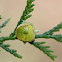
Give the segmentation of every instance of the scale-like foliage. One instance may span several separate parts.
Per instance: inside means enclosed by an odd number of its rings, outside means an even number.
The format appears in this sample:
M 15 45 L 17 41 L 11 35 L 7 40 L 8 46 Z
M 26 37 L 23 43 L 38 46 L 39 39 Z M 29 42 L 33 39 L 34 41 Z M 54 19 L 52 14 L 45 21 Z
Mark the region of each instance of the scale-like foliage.
M 8 52 L 9 52 L 15 56 L 15 57 L 22 58 L 22 56 L 21 56 L 15 52 L 17 52 L 17 50 L 10 49 L 7 47 L 11 46 L 9 44 L 5 45 L 4 44 L 0 44 L 0 48 L 1 47 Z
M 31 3 L 36 0 L 27 0 L 27 4 L 25 8 L 25 10 L 24 10 L 19 22 L 18 21 L 17 27 L 19 25 L 24 21 L 32 16 L 33 15 L 28 15 L 35 9 L 33 8 L 34 4 Z
M 57 34 L 59 35 L 53 35 L 54 32 L 60 31 L 60 30 L 62 27 L 62 22 L 55 27 L 47 32 L 44 32 L 46 33 L 36 35 L 36 38 L 51 38 L 57 40 L 58 42 L 62 42 L 62 35 Z
M 2 19 L 1 15 L 0 14 L 0 19 Z
M 0 37 L 0 47 L 1 47 L 8 52 L 19 58 L 21 58 L 23 57 L 16 53 L 16 50 L 15 50 L 7 48 L 11 46 L 7 44 L 8 45 L 4 45 L 3 42 L 7 40 L 13 40 L 17 39 L 15 36 L 15 32 L 17 28 L 18 24 L 19 25 L 24 21 L 32 16 L 32 15 L 29 14 L 35 9 L 33 8 L 34 4 L 32 2 L 36 0 L 27 0 L 27 4 L 24 11 L 23 12 L 19 22 L 18 23 L 14 31 L 13 30 L 13 34 L 12 32 L 9 36 L 4 37 Z M 51 38 L 57 40 L 58 42 L 62 42 L 62 35 L 53 35 L 55 31 L 56 32 L 59 31 L 62 27 L 62 21 L 61 23 L 57 25 L 57 26 L 50 30 L 42 34 L 39 34 L 35 36 L 35 40 L 37 38 Z M 35 47 L 42 51 L 53 60 L 57 57 L 51 53 L 55 51 L 47 49 L 51 47 L 49 46 L 45 46 L 41 45 L 46 43 L 44 42 L 37 42 L 33 41 L 29 43 L 35 46 Z M 0 29 L 6 26 L 6 25 L 10 19 L 7 19 L 0 27 Z M 1 16 L 0 18 L 1 20 Z M 1 34 L 1 30 L 0 32 Z
M 31 3 L 35 1 L 36 0 L 27 0 L 27 4 L 25 8 L 25 10 L 24 10 L 19 22 L 18 23 L 13 33 L 10 34 L 10 36 L 14 36 L 15 34 L 15 30 L 16 32 L 17 26 L 18 26 L 24 21 L 32 16 L 32 15 L 29 14 L 34 10 L 33 6 L 36 4 Z
M 33 45 L 42 51 L 53 60 L 58 56 L 52 54 L 51 52 L 55 52 L 52 50 L 47 49 L 51 47 L 49 46 L 45 46 L 41 45 L 46 43 L 45 42 L 34 42 Z
M 6 26 L 6 25 L 10 20 L 10 18 L 8 18 L 1 26 L 0 24 L 0 28 L 2 28 Z

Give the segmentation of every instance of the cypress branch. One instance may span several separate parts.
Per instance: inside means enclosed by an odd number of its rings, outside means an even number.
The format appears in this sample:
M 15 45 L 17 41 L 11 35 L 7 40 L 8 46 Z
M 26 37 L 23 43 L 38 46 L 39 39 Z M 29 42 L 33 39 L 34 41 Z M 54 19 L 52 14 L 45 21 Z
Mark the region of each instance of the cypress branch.
M 11 47 L 10 46 L 9 44 L 7 44 L 3 46 L 7 47 Z
M 10 20 L 10 18 L 8 18 L 0 27 L 1 28 L 5 27 L 6 25 Z
M 62 42 L 62 35 L 57 34 L 59 35 L 53 35 L 54 32 L 60 31 L 60 30 L 62 27 L 62 21 L 61 23 L 57 25 L 57 26 L 50 30 L 42 34 L 39 34 L 34 37 L 37 38 L 51 38 L 57 40 L 58 42 Z
M 1 47 L 8 52 L 9 52 L 15 56 L 19 58 L 21 58 L 23 57 L 16 53 L 17 51 L 18 50 L 8 49 L 10 48 L 7 48 L 11 46 L 9 44 L 5 45 L 3 43 L 4 41 L 9 40 L 13 40 L 17 39 L 15 36 L 15 32 L 18 25 L 19 25 L 24 21 L 32 16 L 30 13 L 34 10 L 33 6 L 35 5 L 31 3 L 36 0 L 27 0 L 27 4 L 24 11 L 23 12 L 19 22 L 18 23 L 13 33 L 10 34 L 10 36 L 4 37 L 0 37 L 0 47 Z M 57 40 L 58 42 L 62 42 L 62 35 L 54 35 L 53 36 L 54 32 L 60 31 L 60 30 L 62 27 L 62 21 L 61 23 L 57 25 L 57 26 L 50 30 L 42 34 L 39 34 L 34 37 L 37 38 L 51 38 Z M 51 47 L 49 46 L 45 46 L 41 45 L 46 43 L 44 42 L 37 42 L 31 41 L 33 42 L 28 42 L 33 45 L 37 48 L 42 51 L 53 60 L 57 57 L 51 53 L 55 51 L 47 49 Z M 8 22 L 10 19 L 7 19 L 0 27 L 1 28 L 5 27 Z M 0 18 L 1 20 L 1 16 Z M 0 32 L 1 34 L 1 30 Z
M 27 4 L 25 8 L 25 10 L 24 10 L 19 22 L 18 22 L 17 26 L 21 24 L 25 19 L 24 18 L 35 9 L 33 8 L 31 8 L 35 5 L 31 3 L 36 0 L 27 0 Z
M 1 15 L 0 14 L 0 19 L 2 19 Z
M 16 38 L 17 37 L 12 37 L 6 36 L 8 37 L 0 37 L 0 42 L 3 42 L 7 40 L 15 40 Z
M 25 17 L 25 20 L 31 17 L 33 15 L 29 15 Z
M 51 47 L 49 46 L 44 46 L 39 44 L 43 44 L 45 42 L 33 42 L 32 46 L 33 44 L 34 46 L 42 51 L 53 60 L 58 56 L 52 54 L 51 52 L 55 52 L 52 50 L 47 49 Z
M 62 27 L 62 22 L 55 27 L 48 31 L 42 34 L 45 35 L 51 35 L 55 32 L 60 31 L 60 30 Z
M 21 56 L 15 52 L 17 52 L 18 51 L 11 49 L 7 48 L 11 45 L 8 45 L 0 44 L 0 48 L 1 47 L 8 52 L 12 54 L 16 57 L 18 58 L 22 58 L 22 56 Z
M 1 34 L 1 30 L 0 32 Z
M 49 38 L 54 39 L 59 42 L 62 42 L 62 35 L 44 35 L 40 34 L 35 36 L 37 37 L 35 38 L 44 38 L 48 39 Z
M 24 10 L 19 22 L 18 23 L 13 33 L 10 34 L 10 36 L 14 36 L 15 35 L 15 31 L 16 31 L 18 25 L 19 25 L 24 21 L 32 16 L 33 15 L 28 15 L 34 10 L 33 6 L 36 5 L 31 3 L 35 1 L 36 0 L 27 0 L 27 6 L 26 4 L 25 10 Z

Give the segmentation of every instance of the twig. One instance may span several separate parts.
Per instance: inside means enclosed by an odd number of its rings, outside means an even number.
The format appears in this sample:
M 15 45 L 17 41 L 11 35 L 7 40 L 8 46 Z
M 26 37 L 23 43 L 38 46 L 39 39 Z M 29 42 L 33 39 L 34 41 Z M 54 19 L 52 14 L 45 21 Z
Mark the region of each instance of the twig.
M 45 44 L 45 42 L 34 42 L 29 44 L 35 45 L 34 46 L 42 51 L 53 60 L 58 56 L 52 54 L 51 52 L 55 52 L 52 50 L 47 49 L 51 47 L 49 46 L 44 46 L 40 44 Z
M 10 18 L 8 18 L 0 27 L 1 28 L 5 27 L 6 25 L 10 20 Z
M 32 16 L 33 15 L 28 15 L 34 10 L 33 6 L 36 5 L 31 3 L 35 1 L 36 0 L 27 0 L 27 4 L 25 8 L 25 10 L 24 10 L 19 22 L 18 23 L 13 33 L 10 34 L 10 36 L 14 36 L 15 34 L 15 30 L 16 32 L 17 26 L 18 26 L 24 21 Z
M 3 42 L 7 40 L 15 40 L 16 38 L 17 37 L 12 37 L 6 36 L 8 37 L 0 37 L 0 42 Z
M 0 48 L 1 47 L 7 51 L 8 52 L 9 52 L 15 56 L 15 57 L 22 58 L 22 56 L 21 56 L 15 52 L 17 52 L 17 50 L 15 50 L 7 48 L 11 45 L 6 44 L 8 45 L 0 44 Z

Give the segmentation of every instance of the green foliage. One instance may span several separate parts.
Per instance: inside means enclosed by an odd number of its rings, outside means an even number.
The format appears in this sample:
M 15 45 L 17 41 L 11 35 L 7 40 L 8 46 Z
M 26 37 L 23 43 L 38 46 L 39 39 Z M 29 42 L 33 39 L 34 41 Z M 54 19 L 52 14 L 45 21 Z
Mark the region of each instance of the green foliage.
M 36 0 L 27 0 L 27 4 L 25 8 L 25 10 L 24 10 L 19 22 L 18 21 L 17 27 L 19 25 L 24 21 L 32 16 L 33 15 L 29 15 L 34 9 L 35 8 L 31 8 L 35 5 L 31 3 Z
M 60 31 L 60 30 L 62 27 L 62 22 L 55 27 L 47 32 L 43 33 L 44 34 L 51 35 L 55 32 Z
M 1 28 L 5 27 L 6 25 L 10 20 L 10 18 L 8 18 L 0 27 Z
M 15 37 L 11 37 L 7 36 L 5 37 L 0 37 L 0 41 L 3 42 L 7 40 L 15 40 L 17 38 Z
M 44 52 L 47 56 L 48 56 L 53 60 L 54 60 L 54 58 L 58 57 L 54 55 L 50 52 L 55 52 L 52 50 L 47 49 L 51 47 L 49 46 L 45 46 L 41 45 L 46 43 L 44 42 L 33 42 L 33 45 Z
M 51 38 L 57 40 L 58 42 L 62 42 L 62 35 L 57 34 L 59 35 L 44 35 L 40 34 L 35 36 L 37 37 L 35 38 Z
M 1 30 L 0 32 L 1 34 Z
M 17 50 L 15 50 L 7 48 L 11 45 L 6 44 L 8 45 L 0 44 L 0 48 L 1 47 L 8 52 L 9 52 L 15 56 L 15 57 L 22 58 L 22 56 L 21 56 L 15 52 L 17 52 Z
M 2 19 L 1 15 L 0 14 L 0 19 Z
M 18 24 L 19 25 L 24 21 L 32 16 L 32 15 L 29 14 L 34 10 L 33 6 L 35 5 L 31 3 L 36 0 L 27 0 L 27 4 L 25 8 L 25 10 L 24 10 L 19 22 L 18 23 L 14 31 L 13 30 L 13 34 L 12 32 L 9 36 L 4 37 L 0 37 L 0 47 L 1 47 L 8 52 L 15 56 L 16 57 L 21 58 L 23 57 L 16 53 L 18 51 L 16 50 L 11 49 L 7 48 L 11 46 L 7 44 L 7 45 L 2 44 L 4 43 L 4 41 L 12 40 L 16 40 L 17 38 L 15 36 L 15 32 L 17 28 Z M 55 32 L 59 31 L 62 27 L 62 21 L 61 23 L 57 25 L 57 26 L 50 30 L 44 33 L 36 35 L 35 38 L 35 39 L 40 38 L 45 38 L 50 39 L 48 38 L 54 39 L 59 42 L 62 42 L 62 35 L 58 34 L 59 35 L 54 35 L 54 31 Z M 31 42 L 29 42 L 30 44 L 35 46 L 37 48 L 42 51 L 53 60 L 57 57 L 51 53 L 55 51 L 48 49 L 51 47 L 49 46 L 44 46 L 42 45 L 46 43 L 44 42 L 35 42 L 35 40 Z M 10 19 L 7 19 L 0 27 L 0 29 L 6 26 L 6 25 Z M 1 30 L 0 32 L 1 34 Z M 0 17 L 0 19 L 1 19 L 1 18 Z
M 19 25 L 24 21 L 32 16 L 33 15 L 29 15 L 29 13 L 31 13 L 34 9 L 35 8 L 31 8 L 35 5 L 31 3 L 35 0 L 27 0 L 27 4 L 25 8 L 25 10 L 24 10 L 19 22 L 18 23 L 13 33 L 10 34 L 10 36 L 4 37 L 0 37 L 0 42 L 3 42 L 7 40 L 15 40 L 16 39 L 15 34 L 16 29 L 18 25 Z M 15 56 L 19 58 L 21 58 L 21 56 L 17 54 L 14 53 L 16 52 L 11 52 L 11 49 L 10 49 L 6 47 L 2 44 L 0 47 L 1 47 Z M 7 19 L 0 27 L 1 28 L 5 27 L 8 22 L 10 19 Z
M 31 3 L 35 1 L 36 0 L 27 0 L 27 4 L 25 8 L 25 10 L 24 10 L 19 22 L 18 23 L 13 33 L 10 34 L 10 36 L 14 36 L 15 35 L 15 31 L 16 31 L 18 25 L 19 25 L 24 21 L 32 16 L 32 15 L 29 14 L 34 10 L 33 6 L 36 5 Z
M 51 38 L 57 40 L 58 42 L 62 42 L 62 35 L 57 34 L 59 35 L 53 35 L 54 32 L 60 31 L 60 30 L 62 27 L 62 21 L 61 23 L 57 25 L 57 26 L 46 32 L 45 33 L 36 35 L 36 38 Z

